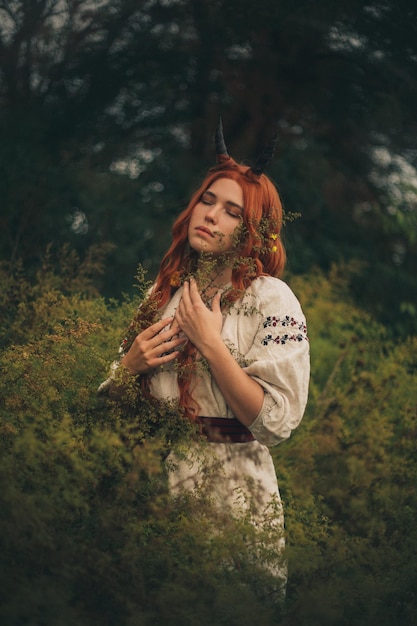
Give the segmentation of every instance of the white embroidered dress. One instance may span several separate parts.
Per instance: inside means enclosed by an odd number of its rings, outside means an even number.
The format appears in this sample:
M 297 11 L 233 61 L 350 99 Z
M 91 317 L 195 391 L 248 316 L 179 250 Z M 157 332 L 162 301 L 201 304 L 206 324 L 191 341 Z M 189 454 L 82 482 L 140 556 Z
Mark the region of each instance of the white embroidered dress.
M 229 507 L 236 513 L 251 509 L 255 523 L 261 524 L 267 514 L 271 500 L 280 503 L 276 473 L 268 447 L 274 446 L 287 439 L 302 419 L 307 400 L 309 380 L 309 349 L 305 319 L 298 300 L 286 283 L 274 277 L 261 277 L 254 280 L 243 296 L 223 317 L 222 338 L 245 372 L 264 388 L 263 408 L 249 428 L 256 440 L 243 443 L 209 443 L 209 451 L 216 468 L 216 479 L 210 483 L 211 495 L 222 509 Z M 200 416 L 234 418 L 208 368 L 198 368 L 192 394 L 200 406 Z M 171 490 L 175 493 L 182 489 L 190 489 L 201 484 L 206 473 L 200 455 L 191 450 L 186 460 L 174 459 L 169 477 Z M 178 399 L 178 391 L 175 368 L 172 364 L 161 371 L 157 370 L 151 379 L 151 393 L 159 399 Z M 165 309 L 162 317 L 173 316 L 181 298 L 183 288 L 179 288 Z

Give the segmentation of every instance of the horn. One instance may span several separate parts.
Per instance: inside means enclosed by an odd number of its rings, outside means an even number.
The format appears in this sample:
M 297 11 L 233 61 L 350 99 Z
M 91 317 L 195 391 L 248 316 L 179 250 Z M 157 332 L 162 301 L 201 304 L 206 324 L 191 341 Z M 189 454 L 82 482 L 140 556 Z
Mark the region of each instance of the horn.
M 220 116 L 219 118 L 218 125 L 216 130 L 215 137 L 215 143 L 216 153 L 217 157 L 224 156 L 229 156 L 226 145 L 224 140 L 222 120 Z
M 254 165 L 250 169 L 255 175 L 260 176 L 269 164 L 274 156 L 276 146 L 278 138 L 278 132 L 276 132 L 270 144 L 264 148 L 263 152 Z

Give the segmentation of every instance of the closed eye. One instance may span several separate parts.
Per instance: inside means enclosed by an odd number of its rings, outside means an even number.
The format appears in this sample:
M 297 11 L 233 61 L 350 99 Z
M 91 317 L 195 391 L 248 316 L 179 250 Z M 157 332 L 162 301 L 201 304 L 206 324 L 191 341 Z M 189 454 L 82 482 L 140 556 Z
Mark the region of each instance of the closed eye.
M 224 211 L 229 215 L 234 218 L 238 219 L 242 217 L 243 208 L 233 202 L 226 201 Z M 200 198 L 201 203 L 207 206 L 214 206 L 217 201 L 216 195 L 209 191 L 205 191 Z
M 211 205 L 215 204 L 215 196 L 207 192 L 206 192 L 201 196 L 200 200 L 203 204 L 207 205 Z
M 227 214 L 235 218 L 241 218 L 241 214 L 240 211 L 235 211 L 230 209 L 226 209 Z

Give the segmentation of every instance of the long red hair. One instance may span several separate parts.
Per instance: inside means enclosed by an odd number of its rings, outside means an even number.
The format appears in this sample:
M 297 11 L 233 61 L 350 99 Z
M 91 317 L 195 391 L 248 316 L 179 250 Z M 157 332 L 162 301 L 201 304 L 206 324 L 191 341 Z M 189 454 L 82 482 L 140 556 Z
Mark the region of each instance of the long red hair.
M 191 215 L 202 194 L 219 178 L 230 178 L 239 184 L 243 192 L 244 210 L 242 218 L 242 237 L 235 249 L 240 261 L 232 268 L 232 289 L 228 295 L 228 303 L 237 300 L 254 279 L 262 275 L 281 276 L 285 266 L 286 256 L 284 247 L 280 236 L 283 218 L 282 205 L 276 187 L 265 174 L 257 175 L 247 166 L 236 163 L 230 156 L 220 156 L 218 165 L 210 169 L 198 190 L 193 195 L 187 207 L 178 217 L 172 227 L 172 243 L 162 260 L 150 298 L 151 306 L 139 310 L 136 322 L 143 330 L 145 322 L 155 321 L 145 319 L 146 311 L 163 309 L 179 287 L 180 282 L 172 277 L 186 276 L 193 268 L 197 255 L 188 245 L 188 227 Z M 196 349 L 187 343 L 187 348 L 178 356 L 178 373 L 179 401 L 187 417 L 194 420 L 198 413 L 198 404 L 192 396 L 192 375 Z M 149 385 L 148 377 L 144 377 L 141 384 L 144 389 Z

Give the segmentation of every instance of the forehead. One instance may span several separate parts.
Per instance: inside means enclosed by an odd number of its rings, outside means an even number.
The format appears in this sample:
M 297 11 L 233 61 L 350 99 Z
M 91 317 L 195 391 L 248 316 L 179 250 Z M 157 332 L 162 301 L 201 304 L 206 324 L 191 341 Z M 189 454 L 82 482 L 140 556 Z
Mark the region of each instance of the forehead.
M 212 183 L 206 190 L 213 193 L 217 196 L 223 200 L 235 203 L 243 206 L 243 191 L 241 187 L 237 181 L 227 178 L 219 178 Z

